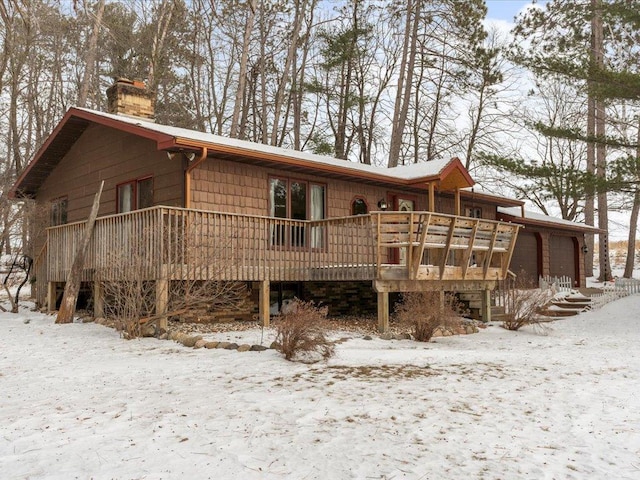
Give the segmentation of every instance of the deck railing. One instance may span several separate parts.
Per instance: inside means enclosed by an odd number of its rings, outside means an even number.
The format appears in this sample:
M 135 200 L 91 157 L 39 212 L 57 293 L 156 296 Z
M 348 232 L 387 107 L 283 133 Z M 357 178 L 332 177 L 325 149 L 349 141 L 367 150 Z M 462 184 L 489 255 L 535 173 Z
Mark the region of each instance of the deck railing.
M 407 279 L 443 279 L 447 267 L 458 280 L 495 278 L 505 275 L 517 233 L 517 226 L 485 220 L 478 220 L 426 212 L 375 212 L 371 214 L 308 221 L 157 206 L 132 212 L 102 217 L 97 219 L 85 261 L 82 280 L 125 278 L 131 276 L 148 279 L 207 279 L 253 281 L 309 281 L 372 280 L 382 278 L 383 271 L 407 272 Z M 48 229 L 46 279 L 50 282 L 65 282 L 85 227 L 84 221 Z M 420 276 L 420 267 L 425 265 L 438 266 L 436 277 Z
M 290 281 L 371 279 L 374 271 L 374 251 L 370 219 L 368 215 L 308 221 L 163 207 L 152 208 L 98 218 L 95 227 L 85 261 L 82 280 L 89 281 L 97 275 L 105 279 L 115 278 L 130 274 L 150 279 L 161 278 L 201 279 Z M 84 231 L 84 221 L 48 229 L 47 276 L 49 281 L 65 282 Z
M 371 214 L 376 237 L 376 254 L 377 278 L 395 278 L 399 274 L 410 280 L 500 280 L 506 278 L 510 261 L 518 234 L 519 225 L 482 219 L 468 218 L 429 212 L 375 212 Z M 393 260 L 390 265 L 385 265 L 385 255 Z

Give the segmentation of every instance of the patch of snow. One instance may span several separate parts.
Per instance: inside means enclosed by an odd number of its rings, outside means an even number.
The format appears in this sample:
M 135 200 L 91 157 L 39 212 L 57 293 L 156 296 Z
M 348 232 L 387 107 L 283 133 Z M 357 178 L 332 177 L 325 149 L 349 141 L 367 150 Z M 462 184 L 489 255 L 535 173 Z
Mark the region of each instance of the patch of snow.
M 59 479 L 82 478 L 138 478 L 157 479 L 208 478 L 276 479 L 421 478 L 592 478 L 639 479 L 640 467 L 640 296 L 634 295 L 606 305 L 600 310 L 553 322 L 547 330 L 506 331 L 495 324 L 475 335 L 445 337 L 426 344 L 409 341 L 365 340 L 354 333 L 336 347 L 336 356 L 326 363 L 311 365 L 289 363 L 273 350 L 240 353 L 226 350 L 187 349 L 173 342 L 151 339 L 123 341 L 114 330 L 95 324 L 54 325 L 54 317 L 25 310 L 16 315 L 0 312 L 0 470 L 2 478 Z M 217 333 L 211 338 L 269 345 L 274 330 Z

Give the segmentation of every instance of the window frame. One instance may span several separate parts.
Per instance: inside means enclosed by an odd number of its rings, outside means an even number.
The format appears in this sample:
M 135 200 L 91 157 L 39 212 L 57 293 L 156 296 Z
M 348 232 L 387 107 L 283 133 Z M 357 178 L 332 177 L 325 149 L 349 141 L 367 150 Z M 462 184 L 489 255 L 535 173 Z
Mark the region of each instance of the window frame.
M 154 198 L 155 194 L 154 183 L 154 176 L 150 174 L 132 179 L 116 184 L 115 192 L 116 200 L 116 213 L 126 213 L 138 210 L 142 208 L 148 208 L 154 205 Z M 140 200 L 139 187 L 140 183 L 147 180 L 151 180 L 151 205 L 146 207 L 140 207 Z M 127 185 L 132 185 L 132 208 L 126 212 L 122 212 L 122 207 L 120 199 L 120 188 Z
M 50 226 L 57 226 L 64 225 L 68 223 L 68 195 L 55 198 L 50 201 Z M 64 210 L 59 208 L 64 205 Z
M 350 212 L 351 216 L 364 215 L 366 215 L 370 213 L 369 203 L 368 202 L 365 197 L 361 195 L 358 195 L 353 197 L 350 204 Z M 354 206 L 356 201 L 361 201 L 364 205 L 366 211 L 363 213 L 354 213 Z
M 482 219 L 483 217 L 483 211 L 482 207 L 466 205 L 465 208 L 465 216 L 469 218 Z
M 322 188 L 323 196 L 322 195 L 323 218 L 314 220 L 322 220 L 328 218 L 327 209 L 327 184 L 312 180 L 276 175 L 270 175 L 267 180 L 268 190 L 268 217 L 287 220 L 304 220 L 292 218 L 292 202 L 291 187 L 293 183 L 305 184 L 305 217 L 304 221 L 312 221 L 311 217 L 312 213 L 312 190 L 314 186 Z M 325 251 L 327 243 L 326 240 L 326 229 L 323 228 L 320 238 L 321 245 L 318 247 L 311 246 L 312 238 L 312 234 L 310 230 L 306 230 L 303 234 L 303 241 L 301 245 L 292 245 L 292 238 L 293 236 L 291 231 L 285 231 L 283 235 L 284 239 L 280 243 L 274 242 L 274 232 L 270 232 L 270 248 L 285 248 L 291 250 L 300 250 L 310 248 L 315 251 Z M 286 194 L 285 207 L 286 217 L 280 217 L 272 216 L 271 212 L 275 210 L 271 193 L 271 186 L 273 181 L 279 181 L 285 184 Z

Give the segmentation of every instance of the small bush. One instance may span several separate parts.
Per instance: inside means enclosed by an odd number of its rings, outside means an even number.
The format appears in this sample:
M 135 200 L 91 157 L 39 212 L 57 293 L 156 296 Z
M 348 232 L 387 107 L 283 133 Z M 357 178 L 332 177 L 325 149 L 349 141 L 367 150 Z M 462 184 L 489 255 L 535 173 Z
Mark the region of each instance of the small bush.
M 504 329 L 515 331 L 526 325 L 540 325 L 540 316 L 538 312 L 550 301 L 553 296 L 553 291 L 549 289 L 547 290 L 537 289 L 516 289 L 511 293 L 507 303 L 505 316 L 502 325 Z
M 462 309 L 455 296 L 450 294 L 445 295 L 443 301 L 439 291 L 419 292 L 403 293 L 401 301 L 396 305 L 394 312 L 396 319 L 399 323 L 410 326 L 415 341 L 428 342 L 438 328 L 454 330 L 460 326 Z
M 327 307 L 317 307 L 311 302 L 306 302 L 295 299 L 286 312 L 279 315 L 274 319 L 277 334 L 276 339 L 279 349 L 286 359 L 290 361 L 299 361 L 312 362 L 331 357 L 334 352 L 334 345 L 325 337 Z
M 515 331 L 527 325 L 533 325 L 540 326 L 540 318 L 539 311 L 551 300 L 554 295 L 554 289 L 542 289 L 538 288 L 537 281 L 529 277 L 523 272 L 509 282 L 504 295 L 503 304 L 505 310 L 505 314 L 502 325 L 504 329 Z

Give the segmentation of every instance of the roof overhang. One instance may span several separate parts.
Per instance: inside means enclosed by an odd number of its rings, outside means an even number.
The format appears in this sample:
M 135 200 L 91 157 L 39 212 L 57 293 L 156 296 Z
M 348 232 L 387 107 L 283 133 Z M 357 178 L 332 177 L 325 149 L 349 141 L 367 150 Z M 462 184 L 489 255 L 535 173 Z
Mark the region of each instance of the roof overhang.
M 486 204 L 494 205 L 500 207 L 522 207 L 526 204 L 524 201 L 515 199 L 508 198 L 482 192 L 478 192 L 470 190 L 461 190 L 460 195 L 461 199 L 467 201 L 475 201 Z
M 454 191 L 472 187 L 475 183 L 459 158 L 455 157 L 442 169 L 436 177 L 425 177 L 409 180 L 408 184 L 412 186 L 422 186 L 435 182 L 436 189 L 440 191 Z
M 320 155 L 311 161 L 305 153 L 279 148 L 258 148 L 254 144 L 212 135 L 206 139 L 175 135 L 161 131 L 161 127 L 142 120 L 138 121 L 84 109 L 71 108 L 65 115 L 34 156 L 29 164 L 16 181 L 9 193 L 10 198 L 22 198 L 35 197 L 41 185 L 67 154 L 89 125 L 96 124 L 111 128 L 153 141 L 159 151 L 200 151 L 206 147 L 209 156 L 315 174 L 324 176 L 393 187 L 405 187 L 417 190 L 428 190 L 430 185 L 441 191 L 453 191 L 471 187 L 475 183 L 460 160 L 455 157 L 444 164 L 437 173 L 426 175 L 413 174 L 408 176 L 402 167 L 388 169 L 380 168 L 378 173 L 374 168 L 362 169 L 345 160 L 343 164 L 332 159 L 326 162 L 319 161 Z M 175 129 L 187 133 L 185 129 Z
M 348 180 L 356 180 L 383 185 L 404 186 L 427 191 L 429 183 L 434 183 L 438 191 L 450 191 L 472 187 L 475 183 L 462 163 L 458 158 L 451 159 L 443 169 L 436 174 L 407 179 L 385 173 L 394 170 L 381 168 L 379 173 L 362 171 L 349 168 L 349 162 L 345 160 L 345 166 L 307 161 L 303 158 L 297 158 L 284 149 L 287 153 L 266 152 L 243 147 L 216 142 L 195 141 L 187 138 L 175 137 L 172 142 L 159 145 L 160 149 L 166 150 L 179 149 L 199 149 L 206 148 L 211 156 L 222 156 L 229 159 L 251 162 L 280 167 L 284 166 L 297 170 Z
M 26 168 L 17 179 L 8 194 L 10 198 L 30 198 L 35 197 L 41 185 L 53 170 L 57 166 L 90 124 L 95 123 L 131 133 L 160 143 L 168 141 L 167 135 L 151 131 L 135 124 L 129 124 L 98 116 L 87 111 L 75 108 L 71 108 L 65 115 L 39 149 Z
M 550 217 L 547 219 L 523 217 L 516 215 L 512 215 L 498 211 L 498 220 L 503 221 L 521 224 L 525 226 L 543 228 L 557 230 L 574 233 L 593 234 L 597 234 L 603 232 L 601 229 L 591 226 L 554 218 Z

